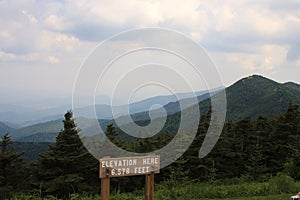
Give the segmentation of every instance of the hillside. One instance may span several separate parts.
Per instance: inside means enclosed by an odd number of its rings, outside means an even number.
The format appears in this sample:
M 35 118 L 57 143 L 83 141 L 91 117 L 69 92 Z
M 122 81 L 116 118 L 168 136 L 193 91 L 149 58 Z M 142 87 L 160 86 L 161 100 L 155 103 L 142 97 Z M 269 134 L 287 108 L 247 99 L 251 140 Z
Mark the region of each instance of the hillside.
M 288 105 L 291 101 L 295 103 L 300 104 L 300 85 L 291 82 L 282 84 L 261 76 L 255 75 L 242 79 L 238 81 L 231 86 L 226 88 L 227 104 L 227 118 L 237 120 L 247 117 L 256 117 L 260 115 L 268 116 L 272 116 L 280 114 L 285 111 Z
M 0 136 L 2 136 L 6 133 L 10 133 L 14 131 L 14 128 L 13 128 L 2 122 L 0 122 Z
M 291 101 L 300 105 L 300 85 L 292 82 L 284 83 L 279 83 L 264 77 L 255 75 L 241 79 L 226 89 L 227 105 L 227 119 L 238 120 L 248 117 L 256 118 L 260 115 L 267 116 L 275 116 L 280 114 L 285 111 L 288 105 Z M 52 142 L 55 138 L 55 133 L 57 134 L 62 128 L 62 120 L 56 120 L 29 126 L 16 130 L 11 130 L 14 138 L 19 141 L 45 141 Z M 179 103 L 175 101 L 176 102 L 171 102 L 165 105 L 164 108 L 169 116 L 166 124 L 163 130 L 172 131 L 176 129 L 177 120 L 180 120 L 180 108 Z M 141 125 L 145 125 L 149 123 L 149 112 L 142 112 L 131 115 L 132 119 Z M 208 94 L 205 93 L 197 98 L 200 103 L 200 113 L 206 113 L 210 103 Z M 85 127 L 87 131 L 86 135 L 93 135 L 99 133 L 98 126 L 92 126 L 88 118 L 81 118 Z M 106 125 L 113 122 L 112 120 L 105 120 L 105 123 L 101 121 L 101 126 L 105 129 Z M 123 123 L 122 126 L 130 127 L 130 124 Z M 189 112 L 194 112 L 194 107 L 189 108 Z M 149 101 L 145 100 L 142 103 L 149 104 Z M 189 101 L 189 98 L 180 101 Z M 120 117 L 121 122 L 124 117 Z M 141 108 L 139 104 L 138 108 Z M 158 117 L 157 120 L 161 120 Z
M 256 118 L 259 116 L 277 116 L 286 111 L 287 107 L 290 102 L 300 104 L 300 85 L 292 82 L 284 83 L 279 83 L 265 77 L 257 75 L 253 75 L 242 79 L 230 86 L 226 88 L 227 109 L 226 114 L 226 118 L 236 121 L 247 117 Z M 174 130 L 174 125 L 176 125 L 176 121 L 180 120 L 180 115 L 178 102 L 173 102 L 164 106 L 169 116 L 169 120 L 167 120 L 173 124 L 166 124 L 165 127 L 170 131 Z M 205 98 L 198 97 L 200 112 L 202 114 L 207 112 L 210 104 L 210 100 L 206 94 Z M 140 113 L 133 115 L 133 119 L 138 120 L 149 120 L 148 113 Z M 191 114 L 196 108 L 195 106 L 191 106 L 191 108 L 188 108 Z M 143 121 L 138 123 L 143 124 Z
M 24 127 L 11 131 L 12 136 L 15 141 L 24 142 L 55 142 L 55 139 L 57 135 L 63 128 L 63 124 L 62 119 L 58 119 L 60 120 L 55 120 L 43 123 L 40 123 Z M 82 129 L 88 130 L 88 134 L 85 135 L 94 135 L 99 133 L 99 127 L 94 125 L 94 121 L 86 118 L 81 117 L 77 120 L 80 120 L 81 124 L 83 124 Z M 110 120 L 99 120 L 99 122 L 102 128 L 106 128 L 106 126 L 113 122 Z
M 25 153 L 24 156 L 25 161 L 29 164 L 32 162 L 37 160 L 39 156 L 40 153 L 46 151 L 50 144 L 51 145 L 54 143 L 41 142 L 43 143 L 31 142 L 14 142 L 13 144 L 13 148 L 18 152 L 23 152 Z
M 63 127 L 62 119 L 58 119 L 60 120 L 48 121 L 50 122 L 41 123 L 24 127 L 21 128 L 13 131 L 11 134 L 14 140 L 19 140 L 19 138 L 27 138 L 36 134 L 45 135 L 45 133 L 58 133 Z
M 59 132 L 42 132 L 40 133 L 35 133 L 31 135 L 26 136 L 17 138 L 15 140 L 19 142 L 27 142 L 44 143 L 55 143 L 56 137 L 58 133 Z

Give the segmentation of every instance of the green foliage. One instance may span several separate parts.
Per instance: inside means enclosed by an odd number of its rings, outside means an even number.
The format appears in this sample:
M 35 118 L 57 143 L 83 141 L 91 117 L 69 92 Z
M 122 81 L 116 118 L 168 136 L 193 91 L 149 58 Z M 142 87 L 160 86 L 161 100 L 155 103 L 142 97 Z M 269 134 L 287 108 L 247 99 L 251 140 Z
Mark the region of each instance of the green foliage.
M 17 138 L 21 136 L 24 138 L 31 136 L 35 134 L 43 133 L 58 133 L 63 127 L 61 123 L 61 119 L 57 120 L 41 123 L 28 126 L 15 130 L 12 135 Z M 49 138 L 47 134 L 45 134 L 44 137 L 51 141 L 49 142 L 54 142 L 54 140 L 53 140 L 55 137 L 53 134 L 51 138 Z M 42 138 L 40 139 L 37 140 L 39 141 L 46 141 Z
M 29 164 L 38 159 L 40 153 L 45 151 L 48 149 L 49 145 L 53 145 L 53 143 L 41 142 L 43 143 L 35 142 L 14 142 L 12 145 L 14 149 L 18 152 L 24 152 L 24 154 L 23 156 L 27 164 Z
M 282 194 L 278 195 L 273 195 L 261 196 L 247 197 L 243 197 L 233 198 L 236 200 L 279 200 L 288 199 L 291 194 Z M 111 198 L 113 200 L 142 200 L 145 198 L 142 196 L 137 196 L 133 194 L 129 193 L 125 193 L 127 194 L 120 194 L 112 195 Z M 57 200 L 57 198 L 53 197 L 43 198 L 35 197 L 27 195 L 17 195 L 11 200 Z M 102 198 L 99 196 L 88 196 L 80 195 L 80 196 L 71 200 L 98 200 Z M 174 200 L 168 196 L 163 196 L 163 193 L 162 196 L 155 195 L 155 199 L 160 200 Z M 207 198 L 199 198 L 195 197 L 197 198 L 191 198 L 188 200 L 198 200 L 205 199 L 207 200 Z M 177 200 L 186 200 L 185 196 L 181 196 L 176 199 Z M 232 200 L 232 198 L 222 198 L 225 200 Z M 215 199 L 210 199 L 213 200 L 218 200 L 221 198 L 217 198 Z
M 271 178 L 269 182 L 270 192 L 273 193 L 291 193 L 297 191 L 297 187 L 295 182 L 294 179 L 289 176 L 286 175 L 281 173 L 278 173 L 278 175 L 274 177 Z
M 234 120 L 240 120 L 246 117 L 251 117 L 255 118 L 261 115 L 268 116 L 275 116 L 285 111 L 291 100 L 292 100 L 296 103 L 300 104 L 300 95 L 299 90 L 300 86 L 295 84 L 281 84 L 261 76 L 255 75 L 243 79 L 237 82 L 233 85 L 226 89 L 227 105 L 227 118 Z
M 247 199 L 251 200 L 260 199 L 273 199 L 288 199 L 293 194 L 297 193 L 297 190 L 288 189 L 284 194 L 282 190 L 278 189 L 283 187 L 281 182 L 290 184 L 291 178 L 281 174 L 263 183 L 249 183 L 245 182 L 241 179 L 236 179 L 232 182 L 238 182 L 238 184 L 229 184 L 233 180 L 228 180 L 224 182 L 220 181 L 213 184 L 196 182 L 179 182 L 170 189 L 168 181 L 155 185 L 155 200 L 183 200 L 187 199 L 191 200 L 212 199 Z M 139 190 L 129 193 L 111 193 L 111 200 L 144 200 L 144 190 Z M 55 200 L 59 198 L 52 195 L 42 198 L 36 195 L 15 194 L 12 199 L 37 200 Z M 97 200 L 102 198 L 99 195 L 77 194 L 70 195 L 70 200 Z M 294 186 L 299 186 L 299 183 L 293 182 Z
M 66 198 L 69 197 L 69 194 L 81 193 L 84 191 L 91 191 L 93 188 L 89 183 L 99 184 L 97 173 L 98 169 L 97 162 L 84 147 L 78 135 L 78 131 L 74 121 L 72 118 L 72 112 L 67 112 L 63 121 L 64 125 L 64 129 L 57 136 L 55 145 L 50 147 L 49 149 L 41 154 L 38 160 L 36 174 L 37 178 L 40 182 L 37 186 L 39 187 L 43 194 L 47 195 L 51 194 Z
M 2 140 L 0 144 L 1 149 L 0 156 L 0 198 L 4 199 L 10 197 L 12 192 L 19 191 L 26 189 L 27 184 L 26 183 L 27 177 L 27 172 L 24 160 L 22 158 L 23 153 L 19 153 L 12 149 L 11 146 L 12 144 L 11 137 L 8 133 L 3 136 L 2 135 Z
M 212 184 L 204 183 L 192 183 L 194 182 L 186 183 L 182 183 L 173 188 L 173 190 L 170 190 L 167 182 L 160 184 L 156 186 L 155 199 L 203 199 L 230 199 L 242 197 L 242 199 L 246 199 L 246 197 L 259 196 L 264 196 L 278 194 L 283 193 L 283 190 L 276 190 L 282 187 L 279 181 L 283 181 L 284 183 L 288 183 L 288 186 L 295 186 L 295 182 L 292 181 L 293 185 L 290 184 L 291 178 L 287 176 L 283 177 L 282 174 L 267 182 L 261 183 L 247 183 L 239 179 L 240 184 L 235 184 L 233 185 L 224 183 L 220 184 L 220 185 L 216 183 Z M 296 192 L 295 187 L 288 190 L 285 190 L 285 194 L 287 193 L 292 194 Z M 286 195 L 285 198 L 288 198 L 290 196 Z

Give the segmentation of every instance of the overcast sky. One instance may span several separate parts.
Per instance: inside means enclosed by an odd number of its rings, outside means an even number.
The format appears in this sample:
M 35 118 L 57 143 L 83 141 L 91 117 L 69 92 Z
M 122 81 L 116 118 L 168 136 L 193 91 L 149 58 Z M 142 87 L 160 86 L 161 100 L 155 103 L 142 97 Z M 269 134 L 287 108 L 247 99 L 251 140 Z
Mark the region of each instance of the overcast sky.
M 20 95 L 29 92 L 40 94 L 63 95 L 71 94 L 75 78 L 81 64 L 97 44 L 111 36 L 131 29 L 149 27 L 160 27 L 179 31 L 194 40 L 205 49 L 218 68 L 225 86 L 229 85 L 241 78 L 253 74 L 260 74 L 281 82 L 292 81 L 300 83 L 300 0 L 244 0 L 240 1 L 232 0 L 223 1 L 215 0 L 204 1 L 194 0 L 183 1 L 179 0 L 168 1 L 158 0 L 99 0 L 95 1 L 69 0 L 64 1 L 46 0 L 31 1 L 25 0 L 0 0 L 0 90 L 5 91 L 18 91 Z

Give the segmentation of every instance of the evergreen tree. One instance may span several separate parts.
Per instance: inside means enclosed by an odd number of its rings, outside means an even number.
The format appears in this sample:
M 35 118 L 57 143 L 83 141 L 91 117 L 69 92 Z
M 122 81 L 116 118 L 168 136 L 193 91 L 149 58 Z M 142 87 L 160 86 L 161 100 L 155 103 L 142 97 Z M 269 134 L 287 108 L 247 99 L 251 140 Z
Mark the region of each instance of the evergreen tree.
M 273 154 L 272 150 L 274 145 L 272 139 L 273 127 L 269 120 L 263 116 L 259 116 L 254 122 L 255 123 L 255 127 L 252 133 L 249 137 L 250 137 L 250 147 L 249 161 L 247 167 L 247 173 L 251 176 L 253 180 L 257 181 L 261 180 L 265 180 L 269 175 L 268 170 L 273 167 L 269 165 L 270 159 L 270 154 Z
M 125 143 L 123 139 L 122 141 L 122 134 L 124 134 L 120 129 L 116 129 L 113 123 L 112 123 L 108 125 L 107 124 L 107 128 L 105 133 L 106 137 L 105 143 L 106 142 L 108 142 L 108 140 L 120 148 L 126 148 L 126 144 Z
M 290 163 L 294 161 L 298 163 L 299 157 L 300 134 L 299 123 L 300 117 L 300 113 L 298 109 L 298 105 L 290 103 L 285 113 L 278 117 L 278 118 L 275 122 L 275 129 L 273 138 L 274 144 L 273 152 L 277 152 L 272 154 L 272 159 L 273 163 L 272 164 L 277 173 L 279 170 L 280 172 L 284 170 L 286 163 Z
M 50 194 L 67 199 L 70 193 L 80 193 L 85 191 L 89 191 L 93 188 L 88 184 L 95 184 L 95 180 L 98 180 L 98 161 L 92 157 L 90 153 L 84 147 L 78 134 L 78 130 L 72 116 L 72 112 L 68 111 L 65 115 L 65 120 L 63 120 L 64 125 L 64 129 L 60 132 L 56 138 L 56 142 L 54 146 L 50 146 L 48 150 L 40 154 L 38 162 L 38 175 L 40 182 L 40 187 L 43 194 Z
M 239 176 L 240 174 L 239 170 L 240 166 L 240 158 L 241 158 L 239 149 L 239 145 L 236 141 L 237 139 L 236 128 L 236 124 L 232 122 L 234 121 L 228 120 L 224 125 L 224 127 L 222 133 L 216 146 L 211 153 L 211 154 L 214 158 L 215 159 L 210 162 L 213 163 L 212 167 L 210 171 L 214 169 L 216 166 L 218 169 L 218 178 L 230 178 Z
M 186 162 L 186 165 L 189 166 L 189 170 L 190 178 L 194 180 L 201 180 L 206 179 L 208 174 L 209 174 L 209 166 L 210 164 L 207 158 L 203 159 L 199 159 L 199 151 L 203 142 L 208 129 L 211 117 L 211 107 L 209 107 L 208 112 L 200 117 L 199 122 L 197 133 L 197 134 L 191 145 L 188 150 L 184 153 L 183 157 Z M 212 154 L 210 153 L 208 157 Z
M 250 153 L 252 150 L 250 144 L 250 137 L 253 133 L 253 126 L 252 121 L 250 117 L 245 118 L 237 122 L 236 127 L 235 134 L 236 132 L 235 138 L 236 146 L 237 144 L 235 151 L 236 152 L 238 156 L 236 157 L 238 158 L 237 162 L 238 162 L 240 166 L 238 170 L 237 174 L 242 175 L 249 160 L 248 157 Z
M 0 144 L 1 149 L 0 156 L 0 198 L 3 199 L 9 198 L 12 192 L 20 191 L 26 187 L 26 181 L 28 177 L 27 175 L 27 171 L 24 160 L 21 156 L 24 154 L 23 152 L 19 153 L 15 151 L 15 150 L 11 148 L 12 142 L 11 137 L 7 132 L 2 138 L 2 140 Z
M 107 138 L 113 143 L 117 143 L 117 133 L 113 124 L 112 122 L 111 124 L 107 125 L 107 129 L 105 133 Z
M 281 123 L 280 123 L 278 128 L 282 131 L 287 134 L 286 137 L 286 141 L 285 139 L 287 151 L 286 152 L 286 159 L 284 165 L 284 171 L 295 179 L 298 180 L 300 179 L 300 163 L 299 159 L 300 155 L 300 115 L 299 106 L 295 104 L 291 103 L 290 103 L 285 114 L 281 116 Z

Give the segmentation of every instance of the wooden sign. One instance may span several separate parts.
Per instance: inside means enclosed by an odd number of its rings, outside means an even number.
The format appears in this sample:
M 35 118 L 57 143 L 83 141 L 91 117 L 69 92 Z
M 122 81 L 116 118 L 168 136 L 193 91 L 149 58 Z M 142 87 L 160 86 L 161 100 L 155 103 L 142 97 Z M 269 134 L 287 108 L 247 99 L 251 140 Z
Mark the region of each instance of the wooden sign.
M 106 158 L 100 159 L 100 167 L 99 171 L 100 171 L 99 175 L 101 179 L 101 196 L 102 200 L 110 200 L 110 178 L 113 177 L 131 176 L 142 175 L 146 176 L 145 182 L 146 180 L 145 191 L 145 200 L 154 200 L 154 174 L 159 173 L 160 171 L 160 155 L 146 155 L 148 156 L 132 157 L 110 158 Z
M 100 178 L 109 177 L 116 177 L 129 176 L 144 175 L 154 173 L 159 173 L 160 171 L 160 156 L 156 155 L 146 155 L 148 156 L 134 157 L 110 158 L 106 158 L 100 159 Z

